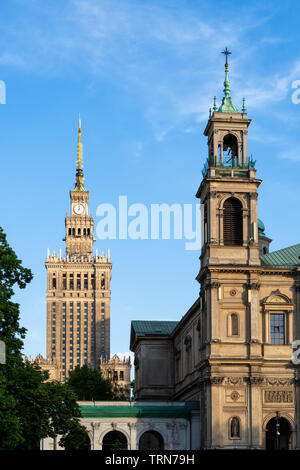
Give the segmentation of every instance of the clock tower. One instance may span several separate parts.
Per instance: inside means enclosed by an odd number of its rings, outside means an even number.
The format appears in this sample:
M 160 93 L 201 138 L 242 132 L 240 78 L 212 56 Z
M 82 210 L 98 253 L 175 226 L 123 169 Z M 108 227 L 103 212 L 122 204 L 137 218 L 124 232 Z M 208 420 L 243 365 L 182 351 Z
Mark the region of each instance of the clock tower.
M 66 380 L 70 371 L 77 365 L 87 364 L 91 367 L 99 369 L 100 361 L 110 357 L 110 291 L 111 269 L 110 254 L 93 254 L 93 245 L 95 240 L 93 236 L 94 222 L 88 208 L 89 192 L 85 189 L 82 162 L 81 123 L 79 119 L 78 140 L 78 151 L 76 177 L 74 189 L 70 191 L 71 208 L 70 217 L 67 213 L 65 220 L 65 229 L 66 255 L 48 252 L 47 260 L 45 264 L 47 271 L 47 363 L 56 364 L 55 378 L 62 381 Z
M 82 154 L 81 131 L 81 122 L 79 118 L 78 141 L 78 156 L 75 189 L 70 191 L 71 207 L 71 214 L 69 218 L 67 213 L 65 221 L 66 235 L 65 239 L 66 243 L 66 252 L 67 256 L 80 255 L 92 255 L 94 238 L 93 240 L 93 228 L 94 224 L 92 216 L 88 214 L 88 209 L 89 191 L 86 191 L 84 187 L 84 177 L 82 167 Z

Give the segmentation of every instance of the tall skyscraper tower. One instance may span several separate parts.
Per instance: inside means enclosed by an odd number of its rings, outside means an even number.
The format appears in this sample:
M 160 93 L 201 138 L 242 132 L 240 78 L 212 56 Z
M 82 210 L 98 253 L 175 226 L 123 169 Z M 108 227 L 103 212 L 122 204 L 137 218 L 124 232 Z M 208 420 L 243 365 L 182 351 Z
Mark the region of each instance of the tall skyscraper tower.
M 76 365 L 88 364 L 90 367 L 99 368 L 100 358 L 110 358 L 110 285 L 112 265 L 110 261 L 110 254 L 93 254 L 93 247 L 94 241 L 93 234 L 94 220 L 88 209 L 89 193 L 85 188 L 82 163 L 81 122 L 79 118 L 78 141 L 78 155 L 75 187 L 70 192 L 71 207 L 70 216 L 66 215 L 65 228 L 66 256 L 50 254 L 48 249 L 47 260 L 45 264 L 47 272 L 47 362 L 56 363 L 57 368 L 56 379 L 65 381 L 69 371 L 74 369 Z

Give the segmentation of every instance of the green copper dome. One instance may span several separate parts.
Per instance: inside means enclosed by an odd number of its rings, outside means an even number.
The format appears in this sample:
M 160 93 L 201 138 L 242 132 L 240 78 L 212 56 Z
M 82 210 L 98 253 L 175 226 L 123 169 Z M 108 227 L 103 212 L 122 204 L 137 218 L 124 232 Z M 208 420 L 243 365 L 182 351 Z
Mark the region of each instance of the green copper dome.
M 259 236 L 266 237 L 265 232 L 264 234 L 265 230 L 265 227 L 263 222 L 259 219 L 257 219 L 258 225 L 258 234 Z

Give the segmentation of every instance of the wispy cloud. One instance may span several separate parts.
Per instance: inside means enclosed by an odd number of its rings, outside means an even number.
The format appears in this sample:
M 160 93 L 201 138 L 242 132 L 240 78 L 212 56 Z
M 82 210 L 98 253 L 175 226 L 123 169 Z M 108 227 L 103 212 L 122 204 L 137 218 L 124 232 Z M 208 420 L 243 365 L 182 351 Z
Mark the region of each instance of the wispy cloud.
M 286 159 L 294 161 L 300 161 L 300 145 L 298 144 L 293 144 L 295 145 L 289 144 L 291 145 L 286 146 L 286 148 L 279 153 L 279 157 L 283 159 Z
M 260 109 L 269 104 L 278 102 L 286 97 L 290 81 L 300 75 L 300 63 L 296 60 L 284 76 L 275 73 L 262 77 L 261 70 L 256 68 L 254 59 L 249 69 L 250 60 L 259 52 L 262 41 L 267 48 L 283 40 L 279 37 L 266 36 L 263 30 L 254 42 L 249 41 L 247 34 L 265 25 L 275 13 L 276 9 L 263 8 L 255 3 L 246 9 L 242 4 L 225 18 L 211 13 L 202 3 L 198 8 L 192 8 L 183 2 L 171 8 L 157 2 L 126 0 L 68 0 L 64 2 L 43 2 L 15 0 L 22 8 L 22 13 L 13 25 L 2 20 L 1 29 L 6 40 L 0 60 L 1 65 L 18 67 L 35 73 L 72 75 L 87 77 L 108 77 L 119 86 L 136 95 L 148 119 L 153 124 L 156 140 L 163 140 L 171 130 L 180 126 L 188 127 L 207 118 L 208 109 L 217 90 L 220 98 L 222 92 L 223 72 L 220 59 L 220 51 L 226 46 L 233 47 L 235 53 L 231 59 L 232 94 L 237 106 L 241 105 L 243 95 L 247 97 L 247 105 L 253 109 Z

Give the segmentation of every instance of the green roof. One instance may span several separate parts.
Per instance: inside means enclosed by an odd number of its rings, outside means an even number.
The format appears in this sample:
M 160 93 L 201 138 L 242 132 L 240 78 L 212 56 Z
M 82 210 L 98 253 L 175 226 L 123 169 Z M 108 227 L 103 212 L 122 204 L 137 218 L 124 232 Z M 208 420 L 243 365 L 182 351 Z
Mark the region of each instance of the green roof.
M 260 257 L 263 266 L 272 266 L 289 267 L 287 268 L 295 267 L 300 265 L 300 243 L 292 246 L 282 249 L 266 254 L 265 254 Z
M 103 418 L 124 417 L 147 418 L 190 418 L 191 410 L 196 407 L 187 406 L 129 406 L 84 406 L 85 405 L 79 407 L 83 418 Z
M 139 321 L 133 320 L 131 324 L 136 336 L 166 336 L 170 335 L 175 328 L 179 321 L 147 321 L 143 320 Z

